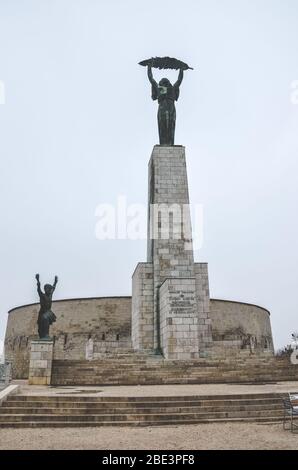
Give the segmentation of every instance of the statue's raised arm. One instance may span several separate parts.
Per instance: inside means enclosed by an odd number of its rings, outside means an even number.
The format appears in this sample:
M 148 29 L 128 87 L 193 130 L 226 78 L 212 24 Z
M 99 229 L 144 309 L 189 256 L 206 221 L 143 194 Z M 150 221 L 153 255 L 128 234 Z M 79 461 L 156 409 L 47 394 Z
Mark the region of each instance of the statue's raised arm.
M 175 82 L 174 87 L 175 87 L 179 88 L 183 80 L 183 69 L 180 69 L 177 81 Z
M 58 282 L 58 276 L 56 275 L 54 279 L 53 287 L 53 291 L 54 291 Z
M 35 278 L 37 282 L 37 291 L 39 295 L 40 297 L 42 293 L 40 286 L 40 277 L 38 273 L 37 275 L 36 273 Z
M 154 78 L 153 77 L 152 68 L 150 64 L 148 64 L 147 71 L 148 78 L 152 86 L 152 91 L 151 95 L 153 100 L 157 100 L 158 96 L 158 85 Z
M 154 80 L 152 70 L 152 66 L 150 65 L 149 64 L 147 68 L 147 72 L 148 78 L 149 80 L 152 85 L 157 86 L 157 82 Z

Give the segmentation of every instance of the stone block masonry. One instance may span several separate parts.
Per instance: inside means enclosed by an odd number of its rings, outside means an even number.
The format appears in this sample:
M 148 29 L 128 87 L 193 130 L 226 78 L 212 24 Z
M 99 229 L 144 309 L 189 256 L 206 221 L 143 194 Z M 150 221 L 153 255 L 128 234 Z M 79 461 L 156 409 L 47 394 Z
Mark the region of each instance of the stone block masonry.
M 61 360 L 70 361 L 85 360 L 86 344 L 91 336 L 94 343 L 94 359 L 110 353 L 115 354 L 131 347 L 130 340 L 130 328 L 132 308 L 132 297 L 110 298 L 73 299 L 53 301 L 53 310 L 57 316 L 57 322 L 53 324 L 51 332 L 54 342 L 54 360 Z M 256 345 L 253 354 L 263 354 L 272 355 L 274 351 L 270 321 L 270 313 L 265 309 L 254 305 L 231 301 L 210 299 L 210 319 L 212 323 L 212 348 L 208 347 L 208 358 L 217 355 L 220 359 L 231 355 L 235 356 L 251 354 L 251 349 L 249 345 L 243 348 L 243 343 L 248 336 L 255 338 Z M 19 307 L 10 311 L 8 319 L 5 342 L 5 356 L 12 364 L 12 379 L 28 379 L 31 345 L 31 341 L 36 339 L 36 322 L 38 314 L 39 303 L 28 306 Z M 203 267 L 205 263 L 199 263 Z M 206 263 L 204 269 L 208 269 Z
M 135 350 L 150 349 L 162 353 L 166 359 L 180 359 L 184 360 L 206 355 L 212 344 L 211 322 L 209 316 L 209 290 L 207 265 L 203 263 L 194 263 L 188 186 L 185 153 L 184 146 L 155 146 L 149 163 L 148 190 L 148 225 L 147 262 L 138 265 L 133 276 L 132 309 L 132 345 Z
M 149 196 L 147 261 L 153 263 L 153 284 L 154 304 L 153 313 L 154 335 L 154 349 L 159 350 L 161 346 L 160 341 L 160 320 L 159 316 L 160 306 L 160 297 L 159 288 L 167 278 L 183 278 L 194 277 L 194 267 L 191 234 L 188 187 L 185 154 L 185 149 L 181 146 L 166 147 L 162 146 L 155 146 L 149 164 Z
M 160 289 L 160 331 L 161 347 L 163 354 L 167 359 L 174 360 L 180 359 L 185 360 L 193 359 L 199 357 L 199 339 L 198 318 L 196 296 L 196 287 L 194 278 L 172 278 L 164 281 Z
M 152 263 L 139 263 L 133 275 L 132 282 L 132 346 L 136 351 L 153 350 L 154 346 L 153 338 L 154 340 L 153 310 L 153 268 Z
M 202 356 L 209 353 L 208 352 L 213 345 L 212 340 L 212 321 L 210 317 L 210 295 L 209 288 L 208 265 L 207 263 L 195 263 L 194 266 L 195 273 L 196 291 L 197 308 L 198 316 L 198 327 L 200 354 Z
M 52 325 L 50 330 L 54 345 L 54 360 L 81 360 L 85 359 L 86 344 L 91 337 L 94 342 L 95 352 L 115 352 L 122 348 L 131 348 L 131 297 L 102 297 L 100 298 L 84 298 L 61 300 L 54 300 L 52 308 L 57 317 L 57 321 Z M 28 378 L 30 357 L 31 341 L 38 339 L 36 326 L 40 304 L 32 304 L 15 308 L 9 313 L 5 340 L 5 349 L 6 359 L 12 363 L 12 372 L 13 378 L 18 379 Z
M 53 356 L 53 341 L 41 340 L 37 340 L 35 341 L 31 341 L 30 362 L 29 365 L 29 385 L 50 385 L 51 381 L 52 366 Z

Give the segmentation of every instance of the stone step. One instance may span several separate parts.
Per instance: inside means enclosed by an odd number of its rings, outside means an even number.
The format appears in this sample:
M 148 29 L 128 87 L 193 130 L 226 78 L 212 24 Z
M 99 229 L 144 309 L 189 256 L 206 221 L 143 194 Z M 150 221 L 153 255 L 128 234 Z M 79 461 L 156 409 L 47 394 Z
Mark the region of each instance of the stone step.
M 105 363 L 92 367 L 91 365 L 79 366 L 71 366 L 71 364 L 67 366 L 58 366 L 54 364 L 54 368 L 53 373 L 57 370 L 65 372 L 71 371 L 75 372 L 84 371 L 96 372 L 105 371 L 125 371 L 126 369 L 135 370 L 145 370 L 159 371 L 162 373 L 168 372 L 169 373 L 182 372 L 187 371 L 196 374 L 200 374 L 213 372 L 223 372 L 246 373 L 257 372 L 264 373 L 266 370 L 271 373 L 279 373 L 292 371 L 292 372 L 297 374 L 298 369 L 295 366 L 286 368 L 284 367 L 279 368 L 277 367 L 268 368 L 260 367 L 251 367 L 241 368 L 233 366 L 223 368 L 212 366 L 214 367 L 209 367 L 199 368 L 182 366 L 174 368 L 172 367 L 161 367 L 160 365 L 144 364 L 121 364 L 121 368 L 119 364 L 111 365 Z
M 0 428 L 26 428 L 33 427 L 31 428 L 48 427 L 54 428 L 79 427 L 97 427 L 108 426 L 117 427 L 124 426 L 122 427 L 151 426 L 149 427 L 157 426 L 161 426 L 160 421 L 110 421 L 94 422 L 90 423 L 82 420 L 77 422 L 62 421 L 56 422 L 55 421 L 47 422 L 35 420 L 24 422 L 17 422 L 8 420 L 0 424 Z M 272 423 L 277 423 L 282 421 L 282 417 L 252 417 L 246 418 L 240 417 L 242 418 L 226 418 L 222 419 L 218 418 L 214 419 L 186 420 L 182 422 L 174 422 L 173 420 L 163 421 L 162 426 L 171 426 L 179 424 L 194 424 L 230 422 L 259 423 L 263 423 L 267 424 Z
M 216 383 L 266 383 L 282 381 L 294 381 L 296 377 L 290 376 L 277 377 L 268 375 L 260 376 L 239 376 L 235 377 L 231 376 L 201 376 L 195 377 L 179 376 L 175 377 L 169 376 L 150 376 L 142 375 L 133 376 L 125 375 L 109 377 L 97 375 L 97 376 L 78 377 L 75 381 L 73 377 L 63 377 L 53 376 L 51 381 L 52 385 L 67 385 L 71 386 L 75 385 L 82 386 L 100 386 L 117 384 L 127 385 L 131 384 L 135 385 L 142 384 L 146 385 L 147 384 L 193 384 Z
M 213 373 L 223 373 L 246 374 L 246 375 L 254 373 L 274 373 L 276 374 L 287 373 L 297 374 L 298 369 L 294 368 L 263 368 L 259 367 L 251 368 L 221 368 L 217 367 L 199 368 L 180 367 L 174 368 L 161 367 L 150 364 L 139 365 L 135 364 L 128 365 L 124 364 L 120 365 L 110 366 L 106 364 L 103 364 L 99 367 L 72 367 L 70 366 L 58 367 L 54 365 L 53 373 L 72 373 L 70 372 L 79 373 L 90 373 L 115 372 L 124 373 L 128 371 L 133 372 L 137 372 L 141 371 L 148 372 L 158 372 L 162 374 L 166 373 L 170 374 L 187 372 L 196 375 L 200 375 Z
M 229 364 L 227 365 L 236 364 L 242 366 L 246 366 L 250 364 L 261 365 L 281 365 L 290 364 L 289 359 L 280 359 L 275 357 L 263 359 L 258 357 L 252 358 L 247 357 L 244 359 L 239 359 L 238 357 L 226 358 L 207 358 L 183 360 L 173 360 L 165 359 L 163 356 L 155 354 L 142 354 L 138 353 L 124 354 L 119 353 L 113 354 L 106 353 L 103 360 L 110 361 L 111 362 L 120 360 L 137 361 L 155 360 L 167 364 L 171 364 L 174 366 L 178 366 L 182 364 L 201 367 L 219 364 L 220 365 Z M 56 364 L 67 364 L 71 363 L 75 365 L 79 365 L 87 363 L 92 364 L 100 364 L 103 359 L 100 358 L 87 361 L 83 359 L 78 360 L 74 359 L 69 360 L 61 359 L 55 359 Z
M 203 362 L 199 360 L 195 361 L 181 361 L 177 362 L 165 360 L 154 356 L 151 357 L 137 358 L 133 355 L 125 358 L 118 356 L 114 358 L 110 358 L 106 356 L 99 360 L 86 361 L 64 360 L 54 360 L 54 365 L 58 367 L 93 367 L 91 368 L 101 367 L 105 364 L 110 366 L 114 364 L 115 368 L 119 363 L 124 364 L 138 364 L 151 363 L 158 366 L 176 368 L 186 367 L 191 368 L 198 368 L 202 369 L 210 367 L 227 368 L 236 368 L 234 367 L 243 368 L 252 367 L 261 368 L 265 366 L 281 368 L 288 367 L 292 367 L 291 363 L 287 362 L 281 362 L 275 361 L 271 363 L 258 361 L 254 362 L 248 361 L 241 363 L 237 361 L 222 362 L 220 361 L 211 361 L 206 360 Z
M 155 365 L 166 367 L 178 368 L 182 367 L 197 368 L 204 369 L 202 368 L 214 367 L 225 368 L 223 367 L 232 368 L 237 367 L 241 368 L 254 367 L 265 367 L 263 366 L 282 368 L 287 367 L 291 367 L 292 363 L 283 363 L 273 362 L 275 363 L 259 362 L 253 363 L 249 361 L 242 363 L 238 363 L 237 361 L 225 362 L 214 361 L 209 363 L 206 359 L 205 362 L 197 361 L 196 362 L 190 361 L 179 361 L 179 363 L 175 363 L 174 361 L 170 361 L 159 359 L 154 357 L 150 358 L 137 359 L 132 356 L 132 357 L 125 359 L 118 357 L 111 359 L 105 357 L 99 360 L 87 361 L 76 361 L 72 360 L 64 361 L 55 360 L 55 365 L 62 367 L 63 366 L 68 367 L 70 364 L 73 367 L 89 366 L 96 367 L 100 367 L 104 364 L 112 365 L 116 365 L 120 363 L 135 364 L 151 363 Z
M 118 369 L 120 364 L 122 366 L 133 367 L 131 366 L 139 367 L 150 366 L 153 368 L 180 370 L 190 369 L 191 370 L 211 370 L 218 369 L 223 370 L 250 369 L 252 370 L 257 369 L 261 370 L 265 367 L 269 367 L 271 369 L 281 370 L 288 369 L 296 369 L 290 364 L 271 364 L 263 363 L 265 364 L 258 363 L 254 364 L 250 363 L 240 364 L 234 362 L 230 363 L 220 363 L 216 362 L 212 363 L 193 363 L 181 361 L 179 364 L 175 364 L 169 361 L 163 361 L 159 359 L 152 358 L 152 359 L 124 359 L 119 358 L 111 360 L 105 357 L 100 361 L 86 361 L 78 363 L 74 361 L 66 361 L 60 362 L 55 360 L 53 364 L 55 368 L 64 369 L 82 369 L 80 368 L 92 370 L 101 369 L 104 367 Z
M 83 364 L 71 364 L 70 360 L 68 364 L 56 364 L 55 360 L 53 366 L 62 370 L 67 370 L 70 368 L 73 370 L 102 370 L 103 368 L 107 368 L 119 369 L 119 365 L 132 368 L 134 366 L 139 368 L 146 367 L 151 367 L 152 369 L 169 370 L 189 370 L 202 372 L 205 370 L 224 370 L 222 371 L 231 370 L 263 370 L 265 366 L 273 370 L 295 370 L 295 366 L 283 366 L 253 365 L 240 366 L 236 364 L 226 365 L 221 366 L 217 364 L 200 366 L 197 365 L 181 364 L 174 367 L 172 364 L 167 364 L 156 361 L 139 361 L 123 362 L 119 361 L 110 363 L 106 360 L 104 360 L 99 364 L 93 364 L 90 362 Z
M 152 396 L 91 396 L 90 393 L 94 393 L 92 389 L 87 389 L 83 391 L 87 394 L 85 395 L 76 395 L 72 394 L 66 395 L 67 391 L 60 395 L 10 395 L 5 403 L 11 401 L 15 402 L 28 401 L 36 401 L 40 402 L 49 401 L 71 401 L 76 403 L 88 401 L 93 402 L 155 402 L 164 402 L 173 401 L 177 402 L 192 401 L 205 402 L 206 400 L 215 401 L 220 401 L 224 400 L 230 403 L 236 400 L 250 400 L 278 399 L 282 396 L 286 396 L 286 393 L 277 394 L 273 392 L 263 393 L 222 394 L 216 395 L 186 395 L 158 396 L 160 395 Z
M 62 367 L 58 368 L 54 366 L 53 374 L 57 369 L 61 373 L 69 373 L 74 372 L 79 373 L 83 372 L 92 374 L 92 372 L 97 373 L 107 372 L 120 373 L 125 373 L 128 371 L 134 373 L 141 371 L 146 372 L 158 372 L 161 374 L 166 374 L 183 373 L 187 372 L 196 375 L 200 375 L 214 373 L 242 373 L 246 374 L 253 373 L 265 373 L 265 368 L 247 368 L 243 369 L 231 368 L 205 368 L 199 369 L 183 367 L 173 369 L 175 368 L 158 367 L 146 364 L 141 366 L 136 364 L 126 365 L 109 366 L 104 364 L 100 367 L 73 367 L 75 368 L 67 367 Z M 280 369 L 268 370 L 267 373 L 280 373 L 285 371 L 284 368 Z M 288 371 L 293 369 L 286 369 Z
M 113 383 L 126 385 L 131 384 L 155 384 L 162 383 L 167 384 L 202 383 L 243 383 L 253 382 L 258 383 L 286 381 L 294 381 L 298 379 L 292 375 L 260 375 L 239 375 L 235 376 L 231 375 L 207 375 L 197 376 L 177 375 L 179 376 L 139 374 L 134 375 L 116 374 L 111 377 L 103 374 L 101 375 L 98 374 L 93 376 L 88 375 L 86 376 L 71 377 L 67 376 L 62 377 L 57 375 L 52 376 L 51 384 L 55 386 L 63 385 L 98 386 L 102 386 L 106 384 L 112 385 Z
M 297 380 L 296 376 L 275 376 L 265 375 L 267 376 L 255 377 L 256 376 L 239 377 L 235 378 L 231 377 L 214 376 L 208 377 L 182 378 L 176 377 L 171 378 L 167 377 L 145 377 L 138 376 L 134 378 L 129 376 L 113 377 L 95 377 L 87 378 L 75 376 L 69 378 L 58 376 L 53 376 L 51 381 L 52 385 L 61 385 L 70 386 L 75 385 L 82 386 L 87 385 L 91 386 L 126 385 L 147 385 L 170 384 L 187 384 L 226 383 L 257 383 L 269 383 L 279 381 L 288 381 Z
M 271 371 L 265 370 L 261 371 L 223 371 L 219 370 L 215 371 L 207 370 L 209 371 L 198 371 L 198 372 L 183 370 L 174 372 L 170 371 L 163 371 L 156 369 L 146 368 L 142 369 L 134 368 L 130 369 L 126 368 L 124 369 L 105 369 L 90 371 L 82 369 L 70 371 L 60 371 L 54 370 L 51 376 L 63 376 L 67 378 L 74 375 L 97 376 L 107 376 L 111 378 L 115 375 L 122 376 L 129 375 L 133 377 L 137 375 L 150 376 L 150 375 L 155 376 L 156 374 L 161 377 L 182 377 L 186 376 L 191 378 L 217 376 L 226 376 L 243 377 L 254 376 L 258 377 L 265 376 L 292 376 L 297 378 L 297 371 Z
M 236 401 L 230 404 L 223 402 L 210 402 L 202 404 L 198 404 L 195 402 L 177 402 L 135 403 L 91 403 L 87 402 L 84 404 L 74 404 L 69 402 L 51 403 L 49 402 L 42 404 L 34 402 L 27 402 L 23 405 L 17 404 L 13 404 L 3 405 L 0 410 L 0 414 L 6 410 L 12 410 L 33 409 L 41 411 L 45 409 L 61 409 L 76 410 L 74 409 L 83 410 L 87 409 L 96 410 L 108 410 L 121 409 L 125 411 L 132 409 L 155 409 L 160 408 L 164 409 L 177 408 L 193 408 L 205 410 L 210 408 L 215 409 L 230 409 L 234 408 L 241 409 L 248 409 L 252 407 L 256 409 L 276 408 L 281 406 L 281 400 L 275 400 L 277 401 L 264 403 L 260 402 L 256 403 L 246 402 L 242 403 Z
M 0 416 L 8 414 L 13 415 L 22 414 L 39 415 L 44 414 L 48 415 L 57 414 L 66 416 L 71 415 L 99 414 L 103 415 L 108 414 L 125 414 L 129 413 L 138 414 L 143 414 L 186 413 L 184 414 L 201 412 L 208 413 L 226 412 L 226 408 L 224 406 L 218 407 L 214 406 L 204 407 L 191 406 L 183 407 L 179 406 L 155 407 L 122 407 L 108 408 L 95 406 L 91 407 L 68 407 L 60 406 L 59 408 L 55 407 L 44 407 L 40 408 L 28 407 L 2 407 L 0 411 Z M 241 405 L 229 406 L 229 412 L 242 412 L 275 411 L 282 412 L 282 404 L 271 404 L 269 405 Z
M 259 380 L 261 381 L 256 380 L 252 381 L 251 377 L 246 379 L 240 380 L 236 382 L 231 380 L 215 380 L 201 380 L 197 379 L 193 380 L 189 379 L 181 380 L 153 380 L 155 379 L 149 380 L 118 380 L 108 381 L 102 380 L 100 383 L 103 386 L 110 386 L 121 385 L 125 386 L 142 385 L 170 385 L 168 384 L 177 385 L 196 385 L 209 383 L 212 384 L 251 384 L 253 383 L 257 385 L 259 383 L 275 383 L 275 380 Z M 86 381 L 82 380 L 75 383 L 79 386 L 97 386 L 99 382 L 98 380 L 88 380 Z M 74 382 L 70 380 L 59 381 L 59 386 L 69 386 L 74 385 Z M 285 381 L 290 381 L 289 376 Z
M 148 367 L 170 370 L 191 370 L 195 371 L 214 370 L 218 369 L 223 371 L 228 370 L 263 370 L 265 366 L 270 369 L 281 370 L 286 370 L 296 369 L 290 365 L 283 365 L 253 364 L 240 365 L 238 364 L 222 364 L 224 365 L 216 364 L 201 365 L 195 364 L 194 365 L 188 364 L 183 364 L 175 365 L 166 363 L 155 359 L 151 360 L 135 361 L 136 360 L 124 361 L 119 360 L 115 361 L 110 361 L 104 358 L 101 363 L 93 363 L 92 361 L 80 364 L 72 364 L 70 360 L 69 363 L 57 364 L 55 360 L 53 364 L 55 368 L 66 369 L 66 370 L 70 368 L 79 370 L 83 369 L 90 370 L 100 370 L 105 367 L 119 369 L 119 365 L 132 368 L 132 366 L 141 368 L 142 367 Z
M 199 423 L 207 422 L 236 421 L 271 422 L 280 421 L 283 416 L 283 409 L 280 395 L 272 393 L 263 393 L 261 394 L 253 394 L 189 396 L 119 397 L 71 396 L 37 396 L 15 395 L 10 397 L 0 408 L 0 427 L 27 427 L 90 426 L 133 425 L 138 426 Z
M 148 368 L 140 369 L 133 368 L 128 371 L 127 368 L 123 370 L 104 369 L 91 371 L 82 369 L 70 371 L 70 370 L 65 371 L 61 370 L 61 371 L 54 370 L 52 376 L 55 377 L 62 375 L 66 378 L 72 377 L 75 374 L 83 374 L 87 377 L 100 376 L 107 376 L 111 378 L 113 375 L 121 377 L 128 374 L 132 377 L 139 375 L 150 376 L 150 375 L 154 376 L 157 374 L 161 377 L 178 377 L 183 378 L 186 374 L 188 378 L 216 376 L 229 376 L 240 377 L 257 376 L 255 377 L 264 376 L 290 376 L 297 377 L 297 372 L 291 371 L 256 371 L 247 371 L 243 372 L 239 371 L 204 371 L 200 372 L 188 371 L 176 371 L 176 372 L 156 370 Z
M 225 400 L 183 401 L 161 401 L 151 402 L 147 401 L 133 402 L 92 402 L 88 401 L 84 402 L 58 401 L 32 401 L 20 402 L 8 401 L 3 404 L 0 409 L 0 413 L 7 409 L 37 409 L 52 408 L 85 409 L 115 409 L 142 408 L 157 408 L 161 407 L 165 408 L 180 407 L 195 407 L 203 409 L 208 408 L 224 408 L 228 406 L 229 408 L 236 407 L 242 408 L 251 406 L 256 407 L 268 407 L 281 406 L 281 399 L 270 399 L 266 400 L 237 400 L 229 401 Z
M 182 423 L 185 421 L 191 420 L 196 421 L 202 419 L 246 418 L 251 417 L 255 417 L 264 418 L 269 417 L 282 418 L 283 414 L 281 410 L 274 411 L 270 410 L 264 410 L 258 411 L 254 410 L 252 411 L 223 411 L 211 412 L 177 413 L 145 413 L 141 414 L 137 413 L 109 414 L 88 414 L 84 413 L 75 415 L 45 414 L 32 415 L 22 414 L 12 414 L 8 415 L 4 414 L 0 414 L 0 424 L 8 420 L 16 422 L 24 422 L 31 421 L 34 416 L 40 421 L 46 421 L 50 423 L 52 421 L 62 421 L 77 422 L 82 420 L 87 422 L 118 421 L 159 421 L 161 424 L 164 420 Z
M 8 401 L 2 404 L 0 410 L 11 407 L 31 407 L 35 408 L 50 407 L 83 407 L 81 408 L 89 407 L 108 408 L 121 407 L 125 408 L 130 407 L 157 407 L 161 406 L 165 407 L 180 406 L 212 407 L 239 406 L 252 406 L 256 405 L 265 406 L 275 405 L 281 403 L 281 399 L 250 400 L 206 400 L 202 401 L 192 400 L 152 401 L 138 401 L 134 402 L 128 401 L 127 402 L 121 401 L 94 401 L 76 402 L 64 400 L 58 401 L 50 401 L 46 400 L 34 401 L 24 401 L 20 402 L 14 401 Z

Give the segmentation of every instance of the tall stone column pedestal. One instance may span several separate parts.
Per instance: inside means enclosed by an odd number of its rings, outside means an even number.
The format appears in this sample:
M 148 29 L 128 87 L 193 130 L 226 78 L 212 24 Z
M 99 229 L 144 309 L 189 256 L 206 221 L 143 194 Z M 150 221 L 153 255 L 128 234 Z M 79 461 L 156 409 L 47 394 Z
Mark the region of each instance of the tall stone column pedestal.
M 53 356 L 53 341 L 43 340 L 35 340 L 31 342 L 30 360 L 29 367 L 29 385 L 50 385 L 51 381 L 52 364 Z
M 159 289 L 165 280 L 171 278 L 187 278 L 194 277 L 194 269 L 189 202 L 187 175 L 185 155 L 185 148 L 181 146 L 166 147 L 156 145 L 153 150 L 149 163 L 148 176 L 148 199 L 149 203 L 148 218 L 147 261 L 153 263 L 153 288 L 154 304 L 153 313 L 154 335 L 154 349 L 157 351 L 161 350 L 166 358 L 166 353 L 161 349 L 160 311 L 160 294 Z
M 148 224 L 147 263 L 139 263 L 133 276 L 132 309 L 132 343 L 135 350 L 150 349 L 163 354 L 166 359 L 185 360 L 206 356 L 212 344 L 211 322 L 209 316 L 209 292 L 207 263 L 194 263 L 190 210 L 185 150 L 184 146 L 163 146 L 155 145 L 149 162 L 148 189 Z

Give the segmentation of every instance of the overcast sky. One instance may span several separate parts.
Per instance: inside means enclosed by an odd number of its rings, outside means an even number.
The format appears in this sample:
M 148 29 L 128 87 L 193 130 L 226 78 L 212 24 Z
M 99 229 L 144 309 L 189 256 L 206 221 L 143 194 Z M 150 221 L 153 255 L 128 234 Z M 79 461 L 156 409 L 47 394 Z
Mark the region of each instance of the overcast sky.
M 193 204 L 202 204 L 204 211 L 204 244 L 195 254 L 196 261 L 208 261 L 211 297 L 258 303 L 270 310 L 276 348 L 288 342 L 291 332 L 298 330 L 298 230 L 297 213 L 298 191 L 298 105 L 291 101 L 291 83 L 298 79 L 298 0 L 158 0 L 0 0 L 0 79 L 5 86 L 5 104 L 0 104 L 0 203 L 1 225 L 0 263 L 0 338 L 4 339 L 8 310 L 15 306 L 37 301 L 34 274 L 40 272 L 42 283 L 52 281 L 55 274 L 60 276 L 55 298 L 131 295 L 131 276 L 137 262 L 146 260 L 146 242 L 125 240 L 100 241 L 95 238 L 95 209 L 99 203 L 116 203 L 118 195 L 126 195 L 128 203 L 147 203 L 147 164 L 154 144 L 158 143 L 156 118 L 157 106 L 151 99 L 146 70 L 137 64 L 148 57 L 168 55 L 182 59 L 195 69 L 185 73 L 177 108 L 176 143 L 186 146 L 190 195 Z

